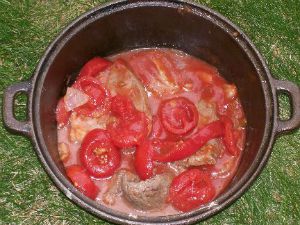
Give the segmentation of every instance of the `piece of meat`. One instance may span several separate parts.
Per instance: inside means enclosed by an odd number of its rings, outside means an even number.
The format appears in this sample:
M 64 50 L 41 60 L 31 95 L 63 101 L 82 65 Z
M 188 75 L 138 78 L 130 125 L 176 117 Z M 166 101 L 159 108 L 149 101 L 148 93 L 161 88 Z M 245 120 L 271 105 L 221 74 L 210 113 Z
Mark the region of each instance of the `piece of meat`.
M 102 129 L 106 129 L 107 124 L 109 123 L 111 119 L 109 115 L 105 114 L 98 118 L 88 117 L 80 115 L 79 114 L 78 116 L 76 112 L 73 112 L 70 118 L 70 134 L 69 134 L 71 143 L 72 142 L 81 142 L 87 133 L 92 130 L 97 128 Z
M 187 168 L 191 166 L 211 165 L 217 164 L 216 163 L 218 158 L 224 150 L 224 146 L 221 141 L 222 140 L 216 139 L 212 139 L 214 140 L 211 140 L 204 146 L 194 154 L 187 158 L 176 162 L 174 163 L 179 167 Z
M 110 72 L 110 68 L 105 69 L 104 71 L 98 72 L 100 73 L 96 76 L 96 80 L 97 79 L 99 80 L 103 87 L 107 87 L 106 86 Z
M 58 150 L 59 156 L 61 161 L 66 162 L 67 162 L 70 157 L 70 148 L 68 144 L 63 142 L 59 142 L 61 143 L 58 143 Z
M 141 182 L 138 176 L 124 169 L 122 169 L 115 174 L 112 178 L 111 182 L 107 190 L 104 194 L 102 199 L 105 204 L 110 205 L 114 205 L 118 196 L 122 195 L 135 209 L 143 210 L 160 209 L 165 203 L 171 181 L 173 175 L 169 174 L 163 174 L 157 175 L 150 179 Z
M 233 100 L 237 98 L 237 89 L 235 85 L 233 84 L 224 84 L 223 87 L 225 96 L 227 100 Z
M 229 176 L 232 172 L 233 170 L 234 172 L 233 168 L 236 164 L 235 165 L 236 161 L 234 156 L 233 156 L 226 157 L 226 160 L 224 160 L 219 164 L 216 167 L 213 171 L 212 170 L 211 176 L 215 178 L 225 178 Z
M 200 100 L 196 105 L 199 115 L 199 124 L 200 126 L 205 125 L 207 124 L 215 121 L 218 120 L 217 112 L 216 107 L 217 106 L 212 103 L 210 103 L 203 100 Z
M 134 73 L 152 93 L 158 96 L 163 96 L 170 95 L 170 96 L 176 93 L 180 90 L 178 85 L 175 79 L 176 78 L 175 71 L 175 66 L 171 56 L 170 58 L 166 53 L 160 51 L 152 50 L 146 50 L 137 53 L 126 59 L 129 65 L 132 69 Z
M 186 170 L 185 164 L 183 163 L 180 162 L 182 161 L 177 161 L 173 162 L 169 162 L 168 164 L 170 169 L 174 172 L 175 176 L 177 176 Z
M 122 194 L 122 187 L 121 189 L 122 181 L 123 177 L 126 176 L 128 180 L 136 182 L 140 181 L 139 180 L 137 176 L 133 174 L 126 170 L 122 169 L 123 170 L 120 170 L 116 173 L 113 176 L 108 187 L 107 191 L 103 194 L 103 198 L 102 199 L 105 204 L 110 205 L 114 205 L 116 201 L 116 198 Z
M 131 203 L 134 208 L 141 210 L 154 210 L 152 209 L 158 210 L 165 205 L 166 198 L 168 194 L 169 187 L 172 179 L 170 175 L 161 174 L 153 177 L 153 178 L 143 181 L 138 181 L 133 180 L 131 176 L 124 176 L 122 180 L 122 185 L 123 195 L 126 200 Z

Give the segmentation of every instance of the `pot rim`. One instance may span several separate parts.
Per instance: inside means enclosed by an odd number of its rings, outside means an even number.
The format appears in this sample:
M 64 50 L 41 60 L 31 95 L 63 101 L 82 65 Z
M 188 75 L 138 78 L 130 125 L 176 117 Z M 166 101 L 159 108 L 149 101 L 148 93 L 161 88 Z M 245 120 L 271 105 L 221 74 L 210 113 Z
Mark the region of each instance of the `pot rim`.
M 223 16 L 209 8 L 189 1 L 179 0 L 174 0 L 170 1 L 166 0 L 161 1 L 157 0 L 144 1 L 140 0 L 129 1 L 123 0 L 117 0 L 94 8 L 79 17 L 64 28 L 53 42 L 49 46 L 41 59 L 32 79 L 32 91 L 29 97 L 29 113 L 32 123 L 32 142 L 36 146 L 35 150 L 44 168 L 55 184 L 68 198 L 86 210 L 102 218 L 112 222 L 123 224 L 188 224 L 205 219 L 217 213 L 230 205 L 240 197 L 246 191 L 259 175 L 266 164 L 270 155 L 276 131 L 276 125 L 277 105 L 276 92 L 272 84 L 273 79 L 263 58 L 248 37 L 235 25 Z M 42 85 L 50 66 L 58 53 L 73 36 L 87 25 L 107 15 L 120 11 L 140 6 L 165 7 L 173 8 L 182 7 L 187 7 L 191 8 L 193 13 L 213 23 L 226 32 L 234 39 L 237 45 L 244 50 L 248 58 L 254 66 L 261 82 L 265 100 L 266 109 L 266 114 L 265 118 L 266 124 L 262 141 L 256 159 L 249 168 L 242 178 L 227 191 L 221 195 L 212 202 L 197 210 L 190 212 L 166 216 L 152 217 L 136 216 L 116 211 L 93 201 L 82 194 L 71 184 L 59 170 L 51 158 L 43 138 L 40 122 L 40 113 L 39 104 L 42 91 Z M 235 31 L 239 34 L 237 37 Z

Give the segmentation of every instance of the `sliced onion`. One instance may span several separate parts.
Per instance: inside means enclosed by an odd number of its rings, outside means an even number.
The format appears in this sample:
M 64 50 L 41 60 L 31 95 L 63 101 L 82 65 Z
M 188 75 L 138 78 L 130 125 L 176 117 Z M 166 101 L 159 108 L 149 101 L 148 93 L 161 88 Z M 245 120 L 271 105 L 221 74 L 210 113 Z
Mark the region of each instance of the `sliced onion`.
M 64 97 L 65 104 L 66 106 L 66 110 L 69 111 L 73 110 L 73 109 L 78 107 L 88 102 L 89 98 L 88 95 L 87 95 L 81 91 L 75 88 L 69 87 L 65 96 Z

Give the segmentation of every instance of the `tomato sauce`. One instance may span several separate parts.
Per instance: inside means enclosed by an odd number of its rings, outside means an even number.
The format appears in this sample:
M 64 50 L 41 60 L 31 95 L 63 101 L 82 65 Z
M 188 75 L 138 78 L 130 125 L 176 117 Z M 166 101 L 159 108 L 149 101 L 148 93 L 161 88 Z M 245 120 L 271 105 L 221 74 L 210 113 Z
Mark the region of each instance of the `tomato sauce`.
M 85 195 L 108 207 L 131 215 L 158 216 L 174 214 L 193 210 L 211 202 L 224 191 L 234 175 L 244 148 L 246 120 L 238 95 L 236 86 L 227 82 L 219 73 L 216 68 L 201 60 L 188 55 L 180 51 L 171 49 L 138 49 L 103 58 L 97 57 L 93 58 L 82 68 L 77 79 L 57 105 L 58 141 L 58 150 L 71 182 Z M 161 185 L 166 191 L 153 191 L 153 199 L 157 198 L 162 201 L 158 207 L 144 196 L 135 196 L 127 186 L 155 190 L 156 185 Z

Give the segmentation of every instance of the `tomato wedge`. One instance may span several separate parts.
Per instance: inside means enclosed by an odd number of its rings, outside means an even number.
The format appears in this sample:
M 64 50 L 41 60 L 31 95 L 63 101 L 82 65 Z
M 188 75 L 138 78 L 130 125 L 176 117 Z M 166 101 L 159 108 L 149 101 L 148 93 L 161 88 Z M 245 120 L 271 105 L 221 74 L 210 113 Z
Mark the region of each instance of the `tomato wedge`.
M 132 103 L 129 99 L 124 96 L 117 96 L 112 99 L 112 109 L 113 115 L 117 117 L 116 121 L 109 125 L 109 130 L 113 143 L 118 147 L 123 148 L 136 146 L 144 140 L 148 133 L 148 120 L 145 113 L 136 110 Z
M 141 180 L 145 180 L 150 178 L 154 175 L 153 172 L 154 166 L 153 161 L 154 149 L 153 142 L 148 140 L 145 140 L 141 145 L 137 147 L 135 155 L 135 168 L 137 173 Z
M 105 59 L 99 57 L 95 57 L 89 61 L 84 65 L 80 71 L 79 76 L 78 78 L 87 77 L 94 77 L 98 75 L 99 73 L 103 71 L 107 68 L 112 64 L 111 62 Z
M 224 125 L 225 130 L 224 135 L 224 143 L 228 152 L 234 156 L 236 156 L 239 154 L 239 150 L 236 145 L 236 138 L 234 137 L 233 124 L 233 123 L 230 118 L 226 116 L 222 116 L 221 119 Z
M 66 173 L 67 175 L 70 179 L 75 187 L 81 192 L 88 197 L 94 200 L 97 196 L 99 191 L 99 189 L 94 183 L 86 172 L 86 170 L 81 166 L 77 165 L 73 165 L 66 168 Z
M 199 118 L 197 109 L 193 103 L 189 100 L 183 97 L 178 97 L 170 99 L 169 99 L 162 102 L 160 106 L 159 112 L 162 123 L 166 130 L 170 132 L 171 133 L 179 135 L 183 135 L 189 132 L 195 128 L 198 122 L 198 118 Z
M 216 193 L 215 189 L 213 185 L 210 177 L 208 174 L 197 169 L 191 169 L 186 171 L 185 171 L 173 179 L 169 191 L 169 196 L 168 200 L 175 208 L 184 212 L 192 210 L 198 207 L 203 204 L 210 202 L 214 197 Z
M 70 110 L 69 113 L 66 109 L 65 105 L 64 98 L 61 98 L 58 103 L 56 110 L 56 120 L 58 124 L 59 129 L 60 128 L 64 126 L 68 123 L 70 115 L 71 115 L 71 114 Z
M 102 86 L 101 82 L 95 78 L 89 77 L 84 77 L 80 79 L 74 84 L 74 88 L 77 88 L 82 91 L 89 96 L 89 101 L 85 104 L 81 106 L 74 109 L 74 111 L 81 115 L 89 116 L 93 116 L 94 111 L 107 111 L 109 107 L 110 102 L 110 98 L 109 94 Z
M 120 153 L 115 147 L 112 143 L 109 134 L 106 130 L 98 129 L 94 129 L 87 134 L 83 140 L 79 152 L 81 162 L 87 170 L 88 173 L 94 177 L 98 178 L 102 178 L 111 176 L 120 165 L 121 158 Z

